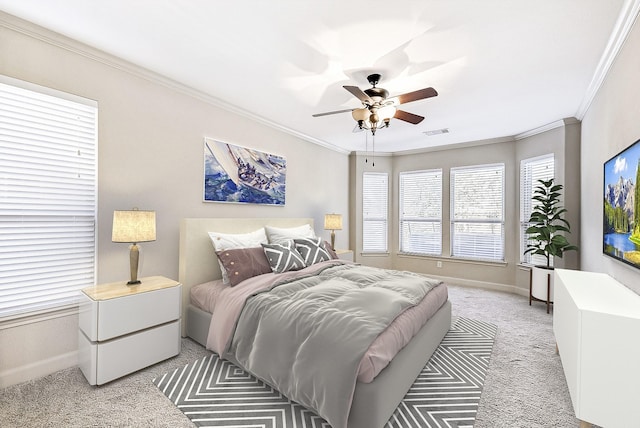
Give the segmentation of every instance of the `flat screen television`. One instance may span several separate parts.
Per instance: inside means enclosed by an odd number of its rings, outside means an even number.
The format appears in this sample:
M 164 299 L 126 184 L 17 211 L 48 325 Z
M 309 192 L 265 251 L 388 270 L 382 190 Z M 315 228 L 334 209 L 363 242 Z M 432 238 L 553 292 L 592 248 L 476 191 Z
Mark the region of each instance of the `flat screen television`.
M 640 269 L 640 188 L 637 184 L 640 180 L 640 139 L 633 144 L 607 161 L 604 165 L 604 202 L 603 225 L 603 253 L 608 256 Z

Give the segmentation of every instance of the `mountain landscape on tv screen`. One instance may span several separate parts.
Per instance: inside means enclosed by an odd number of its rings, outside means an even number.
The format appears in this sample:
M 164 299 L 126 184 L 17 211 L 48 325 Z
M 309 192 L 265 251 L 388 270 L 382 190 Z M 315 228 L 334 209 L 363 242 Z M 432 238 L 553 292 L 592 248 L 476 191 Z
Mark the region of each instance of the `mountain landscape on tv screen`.
M 619 177 L 619 180 L 613 185 L 607 183 L 605 194 L 605 199 L 607 206 L 613 209 L 613 215 L 606 216 L 612 220 L 609 225 L 610 231 L 619 231 L 630 232 L 629 225 L 633 222 L 635 186 L 632 180 Z

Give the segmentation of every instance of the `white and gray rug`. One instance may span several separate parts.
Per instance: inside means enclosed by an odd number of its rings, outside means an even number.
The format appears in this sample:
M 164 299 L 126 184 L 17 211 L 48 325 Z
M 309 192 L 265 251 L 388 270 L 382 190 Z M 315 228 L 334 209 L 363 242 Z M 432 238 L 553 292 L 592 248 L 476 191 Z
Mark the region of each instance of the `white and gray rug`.
M 277 391 L 227 361 L 220 360 L 216 354 L 212 354 L 155 379 L 153 383 L 197 426 L 228 427 L 278 427 L 329 428 L 329 424 L 317 415 L 283 396 Z M 465 318 L 458 318 L 428 363 L 422 371 L 387 424 L 387 428 L 440 427 L 473 427 L 497 328 L 491 324 Z

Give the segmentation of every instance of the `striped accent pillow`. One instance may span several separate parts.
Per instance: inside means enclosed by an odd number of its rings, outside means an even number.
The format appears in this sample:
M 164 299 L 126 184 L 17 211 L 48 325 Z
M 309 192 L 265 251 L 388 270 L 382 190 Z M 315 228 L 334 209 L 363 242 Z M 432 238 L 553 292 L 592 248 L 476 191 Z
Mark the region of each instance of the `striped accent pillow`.
M 296 249 L 292 240 L 281 244 L 262 244 L 263 249 L 271 268 L 273 272 L 280 273 L 302 269 L 302 268 L 306 267 L 304 259 Z
M 331 259 L 330 255 L 325 249 L 321 238 L 303 238 L 294 240 L 296 250 L 300 253 L 304 260 L 305 266 L 310 266 L 317 263 Z

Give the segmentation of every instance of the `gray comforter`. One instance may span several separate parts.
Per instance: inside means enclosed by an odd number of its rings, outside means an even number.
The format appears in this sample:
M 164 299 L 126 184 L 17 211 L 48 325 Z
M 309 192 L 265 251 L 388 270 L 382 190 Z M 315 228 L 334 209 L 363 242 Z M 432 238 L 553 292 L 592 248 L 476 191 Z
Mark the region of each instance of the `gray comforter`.
M 404 310 L 417 304 L 439 282 L 416 274 L 355 265 L 330 266 L 317 275 L 274 286 L 270 291 L 260 293 L 248 299 L 238 320 L 235 333 L 226 357 L 232 359 L 291 399 L 316 412 L 336 428 L 346 428 L 360 361 L 371 343 Z

